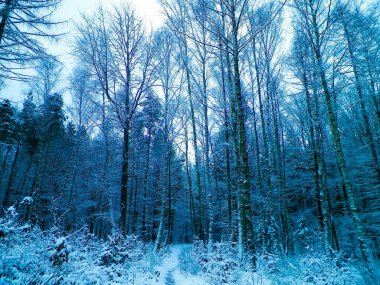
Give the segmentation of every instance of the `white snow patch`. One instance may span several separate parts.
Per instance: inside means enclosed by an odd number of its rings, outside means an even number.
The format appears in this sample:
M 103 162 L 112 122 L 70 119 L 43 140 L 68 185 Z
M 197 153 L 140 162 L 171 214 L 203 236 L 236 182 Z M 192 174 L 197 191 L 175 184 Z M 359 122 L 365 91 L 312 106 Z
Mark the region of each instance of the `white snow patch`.
M 66 243 L 66 239 L 65 237 L 61 237 L 57 239 L 55 243 L 55 248 L 57 248 L 65 244 Z
M 173 272 L 173 274 L 175 283 L 173 284 L 190 285 L 207 285 L 207 284 L 199 275 L 183 274 L 181 271 L 177 270 Z
M 183 273 L 180 269 L 180 257 L 182 252 L 190 249 L 191 245 L 182 244 L 177 245 L 173 245 L 170 249 L 169 255 L 165 258 L 160 266 L 155 267 L 155 270 L 160 273 L 156 284 L 163 285 L 173 285 L 177 284 L 184 285 L 208 285 L 200 276 L 196 275 L 192 275 L 187 273 Z
M 16 218 L 18 214 L 17 213 L 15 206 L 14 205 L 7 208 L 7 214 L 11 216 L 12 218 Z
M 179 256 L 182 250 L 183 246 L 184 245 L 175 245 L 170 249 L 170 253 L 169 254 L 163 261 L 163 263 L 155 268 L 157 272 L 159 272 L 158 280 L 158 284 L 166 285 L 166 280 L 168 277 L 169 272 L 171 272 L 175 270 L 179 265 Z
M 33 203 L 33 198 L 28 196 L 26 197 L 24 197 L 20 204 L 24 204 L 29 205 Z

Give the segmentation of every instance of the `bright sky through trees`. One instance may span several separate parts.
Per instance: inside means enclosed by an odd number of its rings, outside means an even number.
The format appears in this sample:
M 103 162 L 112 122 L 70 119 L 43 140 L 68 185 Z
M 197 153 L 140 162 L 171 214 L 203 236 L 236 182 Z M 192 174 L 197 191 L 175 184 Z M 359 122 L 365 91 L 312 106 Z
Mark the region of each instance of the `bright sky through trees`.
M 57 42 L 47 42 L 46 45 L 51 53 L 58 56 L 59 60 L 64 63 L 63 76 L 64 77 L 69 73 L 71 68 L 74 63 L 74 60 L 70 54 L 70 51 L 75 31 L 75 23 L 79 23 L 82 14 L 91 14 L 97 6 L 102 5 L 108 8 L 118 4 L 121 0 L 64 0 L 55 13 L 55 18 L 66 21 L 68 22 L 60 27 L 60 32 L 65 32 L 66 34 Z M 126 2 L 131 4 L 135 8 L 138 15 L 144 19 L 147 31 L 151 28 L 154 30 L 163 24 L 163 18 L 160 6 L 157 0 L 127 0 Z M 21 103 L 28 88 L 25 83 L 7 81 L 6 86 L 0 90 L 0 97 L 9 99 L 16 103 Z M 65 93 L 65 101 L 70 102 L 69 97 Z

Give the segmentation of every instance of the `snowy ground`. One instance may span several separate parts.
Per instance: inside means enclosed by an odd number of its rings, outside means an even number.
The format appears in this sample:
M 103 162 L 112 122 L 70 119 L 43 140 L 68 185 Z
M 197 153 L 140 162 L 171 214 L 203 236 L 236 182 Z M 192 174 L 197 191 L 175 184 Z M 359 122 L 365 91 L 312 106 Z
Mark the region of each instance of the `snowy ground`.
M 194 262 L 190 260 L 190 254 L 192 249 L 192 245 L 181 244 L 170 246 L 167 254 L 162 261 L 162 263 L 154 268 L 158 278 L 152 283 L 141 282 L 139 285 L 178 285 L 206 285 L 211 284 L 203 272 L 198 272 L 194 274 L 191 271 L 188 264 Z M 256 273 L 241 272 L 241 280 L 237 283 L 220 283 L 223 284 L 232 284 L 261 285 L 269 285 L 274 283 Z M 213 280 L 213 284 L 218 284 L 217 280 Z
M 24 227 L 15 227 L 11 224 L 0 221 L 0 232 L 4 233 L 0 241 L 0 285 L 50 284 L 71 285 L 117 285 L 121 284 L 142 285 L 218 285 L 222 284 L 267 285 L 273 284 L 300 285 L 346 285 L 377 284 L 374 280 L 367 281 L 362 278 L 361 271 L 354 267 L 354 263 L 349 264 L 338 255 L 333 258 L 326 258 L 318 252 L 306 254 L 296 257 L 277 257 L 259 256 L 256 261 L 256 270 L 252 270 L 249 262 L 241 263 L 237 260 L 236 247 L 232 247 L 229 243 L 215 243 L 211 252 L 201 241 L 195 241 L 193 245 L 173 245 L 163 250 L 159 253 L 154 252 L 152 244 L 144 244 L 134 236 L 123 237 L 119 236 L 110 237 L 106 242 L 95 238 L 88 234 L 57 238 L 50 234 L 41 232 L 38 228 L 28 229 Z
M 159 275 L 158 281 L 159 282 L 155 284 L 164 285 L 201 285 L 208 284 L 198 275 L 193 275 L 190 273 L 186 273 L 180 270 L 180 264 L 184 257 L 184 252 L 191 250 L 191 246 L 187 245 L 179 244 L 181 245 L 175 245 L 170 248 L 169 253 L 163 260 L 162 264 L 155 268 Z

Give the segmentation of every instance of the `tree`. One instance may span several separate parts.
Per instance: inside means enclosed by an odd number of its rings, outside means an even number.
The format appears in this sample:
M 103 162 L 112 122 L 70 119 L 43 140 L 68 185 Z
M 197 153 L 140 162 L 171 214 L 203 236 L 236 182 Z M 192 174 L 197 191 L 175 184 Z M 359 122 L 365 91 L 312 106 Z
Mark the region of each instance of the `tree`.
M 353 74 L 354 74 L 356 91 L 358 96 L 359 102 L 359 109 L 362 117 L 364 128 L 364 134 L 366 142 L 369 146 L 371 155 L 372 164 L 377 176 L 377 183 L 380 188 L 380 166 L 374 140 L 374 136 L 370 126 L 370 123 L 367 108 L 365 105 L 364 94 L 361 76 L 359 68 L 358 56 L 355 52 L 355 46 L 360 45 L 360 43 L 356 43 L 356 36 L 354 31 L 352 31 L 348 25 L 348 21 L 353 18 L 352 17 L 347 7 L 346 9 L 340 5 L 337 7 L 340 18 L 340 22 L 342 26 L 343 30 L 343 35 L 347 43 L 349 59 Z
M 110 141 L 110 135 L 112 131 L 112 125 L 110 121 L 113 111 L 109 106 L 108 98 L 115 90 L 111 87 L 116 85 L 116 76 L 112 67 L 112 56 L 110 48 L 109 27 L 106 23 L 106 12 L 102 6 L 99 6 L 92 16 L 82 15 L 82 22 L 77 26 L 78 34 L 75 41 L 74 49 L 74 53 L 79 63 L 85 66 L 86 71 L 92 80 L 97 91 L 100 92 L 101 102 L 100 104 L 101 114 L 100 130 L 104 138 L 103 147 L 104 158 L 102 180 L 102 187 L 109 197 L 109 213 L 112 226 L 112 233 L 117 228 L 115 220 L 110 181 L 110 166 L 111 162 Z
M 307 43 L 307 38 L 304 32 L 296 29 L 296 36 L 290 60 L 291 62 L 291 68 L 296 78 L 301 82 L 299 87 L 304 95 L 303 105 L 306 110 L 306 124 L 305 128 L 308 128 L 308 135 L 307 139 L 310 150 L 310 156 L 313 162 L 312 166 L 315 191 L 315 198 L 317 206 L 317 211 L 316 215 L 318 219 L 320 228 L 323 232 L 323 245 L 326 254 L 331 254 L 331 249 L 338 250 L 339 245 L 335 230 L 335 225 L 332 219 L 332 212 L 328 189 L 326 183 L 326 173 L 325 160 L 323 151 L 322 132 L 322 124 L 320 116 L 320 109 L 318 95 L 316 72 L 314 69 L 313 59 L 309 45 Z
M 182 65 L 185 71 L 185 75 L 187 87 L 187 95 L 189 102 L 192 133 L 192 138 L 194 150 L 196 181 L 197 190 L 198 210 L 197 233 L 193 233 L 203 240 L 205 233 L 204 217 L 204 213 L 202 205 L 202 196 L 203 198 L 201 181 L 200 162 L 200 153 L 198 143 L 198 136 L 196 124 L 196 117 L 194 105 L 194 90 L 191 78 L 191 57 L 187 35 L 188 29 L 188 17 L 189 17 L 187 9 L 188 8 L 187 1 L 180 0 L 176 1 L 162 1 L 162 6 L 163 4 L 165 14 L 168 19 L 168 24 L 170 28 L 175 34 L 178 40 L 180 52 L 180 57 Z
M 333 20 L 330 12 L 334 7 L 334 1 L 315 0 L 303 1 L 295 1 L 295 7 L 302 19 L 300 22 L 305 28 L 308 35 L 308 44 L 312 47 L 313 53 L 316 63 L 316 67 L 324 97 L 329 119 L 330 127 L 335 148 L 337 161 L 347 195 L 348 205 L 355 227 L 355 233 L 358 240 L 363 259 L 366 264 L 368 269 L 371 271 L 370 253 L 359 214 L 350 180 L 345 157 L 343 151 L 340 133 L 334 107 L 332 94 L 327 81 L 325 65 L 326 58 L 323 55 L 323 45 L 330 30 Z
M 147 96 L 142 105 L 142 109 L 140 114 L 136 119 L 140 121 L 144 128 L 144 138 L 146 141 L 146 156 L 143 183 L 144 190 L 143 191 L 142 206 L 141 231 L 141 235 L 143 240 L 148 241 L 149 239 L 148 231 L 147 227 L 148 221 L 148 207 L 151 207 L 152 205 L 148 203 L 148 190 L 149 182 L 151 174 L 151 162 L 152 158 L 151 151 L 152 142 L 161 124 L 162 116 L 162 107 L 160 102 L 157 96 L 151 91 L 149 91 Z
M 33 93 L 29 92 L 26 98 L 23 103 L 23 107 L 20 114 L 21 120 L 21 127 L 23 135 L 23 144 L 27 149 L 32 157 L 37 151 L 40 144 L 41 137 L 39 135 L 38 131 L 39 125 L 37 113 L 37 107 L 34 102 Z
M 257 98 L 253 99 L 252 105 L 258 104 L 259 120 L 261 127 L 262 142 L 264 151 L 262 193 L 264 212 L 262 219 L 261 240 L 265 244 L 264 248 L 277 254 L 283 249 L 285 253 L 290 253 L 294 251 L 294 247 L 292 243 L 292 227 L 287 208 L 287 195 L 285 187 L 285 170 L 283 151 L 281 123 L 281 114 L 279 109 L 282 91 L 280 83 L 282 79 L 280 71 L 279 63 L 276 58 L 278 53 L 280 40 L 281 18 L 280 13 L 275 19 L 270 20 L 276 8 L 273 1 L 255 11 L 250 11 L 249 20 L 249 27 L 254 36 L 256 30 L 263 23 L 267 23 L 258 35 L 254 37 L 251 44 L 252 48 L 252 54 L 250 67 L 255 69 L 255 79 L 252 71 L 251 77 L 256 83 L 256 94 Z M 276 218 L 273 210 L 277 205 L 281 205 L 281 211 L 280 216 L 282 223 L 282 234 L 283 246 L 282 249 L 279 243 L 281 239 L 281 230 L 275 223 Z M 278 195 L 285 198 L 278 201 L 274 197 Z M 276 180 L 271 178 L 276 176 Z
M 173 210 L 174 186 L 174 175 L 175 153 L 174 144 L 176 137 L 177 127 L 175 123 L 176 119 L 176 112 L 179 108 L 181 101 L 182 74 L 180 69 L 180 65 L 175 61 L 179 56 L 176 49 L 177 45 L 174 33 L 166 27 L 156 32 L 154 40 L 154 47 L 156 51 L 155 58 L 160 64 L 156 70 L 157 82 L 160 86 L 159 92 L 163 94 L 162 106 L 162 113 L 161 124 L 163 139 L 163 152 L 165 173 L 163 176 L 164 183 L 161 198 L 160 220 L 157 232 L 157 237 L 155 241 L 155 250 L 158 251 L 160 247 L 172 243 L 174 218 L 172 214 Z M 167 233 L 164 240 L 164 234 L 165 230 Z
M 0 104 L 0 134 L 1 152 L 2 154 L 5 146 L 5 154 L 1 169 L 0 178 L 0 186 L 1 188 L 3 176 L 5 171 L 9 154 L 13 145 L 18 139 L 18 127 L 16 121 L 16 111 L 9 100 L 3 100 Z M 6 187 L 4 185 L 5 192 L 0 194 L 4 194 L 2 206 L 8 206 L 12 189 L 10 188 L 12 183 L 12 175 L 14 171 L 15 165 L 17 158 L 19 146 L 17 146 L 14 158 L 9 176 L 8 183 Z
M 245 15 L 248 3 L 247 1 L 229 1 L 222 4 L 225 10 L 222 12 L 227 14 L 225 19 L 230 28 L 228 32 L 226 47 L 231 55 L 231 62 L 233 73 L 233 100 L 236 110 L 236 138 L 235 149 L 238 175 L 239 191 L 238 189 L 239 197 L 238 205 L 239 215 L 239 232 L 240 254 L 242 257 L 245 248 L 250 251 L 254 251 L 252 218 L 251 207 L 251 200 L 250 196 L 251 190 L 251 176 L 248 158 L 247 148 L 245 118 L 243 103 L 242 85 L 241 78 L 241 68 L 240 64 L 242 47 L 243 43 L 241 40 L 241 31 L 244 27 Z
M 15 109 L 12 105 L 10 101 L 7 99 L 3 100 L 2 101 L 0 107 L 1 112 L 0 113 L 1 114 L 0 119 L 1 124 L 0 125 L 0 141 L 3 143 L 7 144 L 12 143 L 13 140 L 15 135 L 16 130 L 15 129 L 16 125 L 15 118 Z
M 52 33 L 49 29 L 58 25 L 63 22 L 53 20 L 52 15 L 61 2 L 61 0 L 49 0 L 45 1 L 35 0 L 6 0 L 0 2 L 0 51 L 1 55 L 0 62 L 0 71 L 2 74 L 2 78 L 20 80 L 28 78 L 22 70 L 30 69 L 35 61 L 46 56 L 46 52 L 39 39 L 57 39 L 61 33 Z
M 153 55 L 152 45 L 146 37 L 143 28 L 142 20 L 137 17 L 134 10 L 129 6 L 123 5 L 114 9 L 110 28 L 112 32 L 110 40 L 110 44 L 114 62 L 117 64 L 115 71 L 119 80 L 120 86 L 120 93 L 112 97 L 108 93 L 107 98 L 115 110 L 123 135 L 123 146 L 120 199 L 120 228 L 122 233 L 126 234 L 128 180 L 129 178 L 129 145 L 130 139 L 129 135 L 132 120 L 139 105 L 141 100 L 153 82 L 153 74 L 154 66 L 152 61 Z
M 70 92 L 72 96 L 72 105 L 69 111 L 72 117 L 76 124 L 76 128 L 85 132 L 86 133 L 92 133 L 94 126 L 99 119 L 99 115 L 96 111 L 97 104 L 94 92 L 92 89 L 95 87 L 92 81 L 91 74 L 87 69 L 79 67 L 75 67 L 69 79 L 69 86 Z
M 45 102 L 48 98 L 51 95 L 55 92 L 58 92 L 57 88 L 59 87 L 59 81 L 62 80 L 62 63 L 58 62 L 56 58 L 52 56 L 47 56 L 40 59 L 35 69 L 35 75 L 32 82 L 31 80 L 29 84 L 31 91 L 36 97 L 36 101 L 39 103 Z

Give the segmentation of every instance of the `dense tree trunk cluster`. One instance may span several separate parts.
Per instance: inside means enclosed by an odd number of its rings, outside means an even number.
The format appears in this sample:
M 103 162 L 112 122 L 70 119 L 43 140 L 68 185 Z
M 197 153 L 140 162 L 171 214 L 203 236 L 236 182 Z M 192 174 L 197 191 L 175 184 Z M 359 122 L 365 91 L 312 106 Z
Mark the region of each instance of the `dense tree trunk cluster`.
M 296 0 L 279 4 L 275 1 L 265 1 L 261 5 L 249 0 L 161 0 L 166 23 L 149 34 L 131 6 L 123 4 L 108 10 L 100 7 L 91 15 L 84 16 L 77 27 L 73 51 L 77 64 L 69 79 L 70 105 L 65 107 L 56 84 L 60 77 L 60 67 L 51 59 L 37 67 L 38 77 L 30 84 L 30 91 L 20 111 L 7 100 L 2 100 L 0 107 L 0 199 L 4 211 L 12 205 L 18 207 L 21 220 L 39 225 L 43 229 L 51 228 L 70 232 L 87 225 L 91 233 L 103 238 L 115 232 L 137 235 L 146 242 L 152 241 L 156 251 L 173 242 L 192 242 L 195 238 L 207 242 L 211 251 L 214 242 L 227 240 L 237 247 L 240 260 L 248 260 L 254 265 L 258 255 L 287 255 L 302 254 L 315 247 L 330 256 L 340 251 L 361 259 L 371 273 L 374 259 L 380 257 L 379 223 L 380 189 L 379 141 L 380 137 L 380 19 L 374 6 L 335 0 Z M 0 9 L 4 22 L 8 14 Z M 0 51 L 3 45 L 0 24 Z M 284 24 L 290 16 L 293 23 Z

